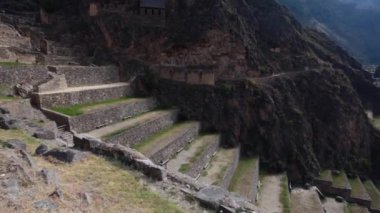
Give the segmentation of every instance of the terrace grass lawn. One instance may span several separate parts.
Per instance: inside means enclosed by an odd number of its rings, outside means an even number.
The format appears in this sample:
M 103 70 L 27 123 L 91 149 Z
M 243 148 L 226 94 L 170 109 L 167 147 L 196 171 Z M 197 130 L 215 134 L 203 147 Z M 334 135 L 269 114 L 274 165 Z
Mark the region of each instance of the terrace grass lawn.
M 102 106 L 116 104 L 120 103 L 125 102 L 131 99 L 132 98 L 126 97 L 122 97 L 124 98 L 105 100 L 106 101 L 88 103 L 75 105 L 70 106 L 66 107 L 53 107 L 52 109 L 57 112 L 70 116 L 76 116 L 84 114 L 86 110 L 97 107 L 101 107 Z
M 251 178 L 252 180 L 252 174 L 254 174 L 250 171 L 255 170 L 256 170 L 256 163 L 258 159 L 256 158 L 245 158 L 240 160 L 237 168 L 234 174 L 230 184 L 229 189 L 231 191 L 237 192 L 243 187 L 253 188 L 250 186 L 252 183 Z
M 378 129 L 380 129 L 380 117 L 374 117 L 372 123 L 373 121 L 373 125 Z
M 26 64 L 18 62 L 0 62 L 0 67 L 7 68 L 13 68 L 22 66 L 26 66 Z
M 374 185 L 372 181 L 367 181 L 363 183 L 372 200 L 372 206 L 375 210 L 376 209 L 380 210 L 380 194 L 378 190 L 375 185 Z
M 342 172 L 338 175 L 333 175 L 333 186 L 339 188 L 346 188 L 347 186 L 347 180 L 344 173 Z
M 280 201 L 283 206 L 283 213 L 290 213 L 291 211 L 291 205 L 289 189 L 288 184 L 288 180 L 286 175 L 284 175 L 281 179 L 281 188 Z
M 361 198 L 365 198 L 366 194 L 366 191 L 359 178 L 354 178 L 356 179 L 349 179 L 349 182 L 351 186 L 352 190 L 351 195 L 355 197 Z
M 325 170 L 321 172 L 320 175 L 319 179 L 324 180 L 331 180 L 332 176 L 331 174 L 331 170 Z

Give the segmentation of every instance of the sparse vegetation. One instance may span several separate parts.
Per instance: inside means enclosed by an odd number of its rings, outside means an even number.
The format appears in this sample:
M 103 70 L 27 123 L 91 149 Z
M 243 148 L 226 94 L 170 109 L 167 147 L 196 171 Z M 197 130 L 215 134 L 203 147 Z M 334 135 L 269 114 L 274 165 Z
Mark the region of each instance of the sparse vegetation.
M 175 204 L 155 193 L 138 181 L 136 179 L 121 162 L 107 159 L 98 156 L 90 155 L 86 160 L 80 163 L 68 165 L 69 164 L 62 164 L 56 165 L 41 159 L 39 161 L 40 165 L 46 168 L 51 168 L 59 172 L 63 182 L 68 185 L 71 185 L 72 190 L 87 188 L 96 193 L 102 198 L 99 204 L 95 203 L 95 208 L 99 207 L 101 209 L 94 209 L 91 211 L 110 212 L 131 212 L 137 209 L 141 212 L 161 212 L 176 213 L 183 212 Z M 75 191 L 67 194 L 66 196 L 75 195 Z M 107 199 L 107 202 L 102 201 Z
M 186 164 L 182 164 L 179 169 L 178 171 L 182 173 L 186 173 L 190 168 L 190 164 L 188 163 L 184 163 Z
M 211 185 L 219 185 L 223 180 L 225 174 L 227 170 L 228 166 L 223 166 L 217 175 L 216 179 L 214 183 Z
M 0 62 L 0 67 L 9 68 L 13 68 L 22 66 L 26 66 L 26 64 L 18 62 L 19 61 L 14 61 L 16 62 Z
M 287 175 L 284 175 L 281 180 L 281 188 L 280 201 L 283 206 L 283 213 L 290 213 L 291 211 L 290 195 L 288 185 L 288 180 L 286 176 Z
M 130 100 L 132 98 L 126 97 L 118 99 L 112 99 L 99 102 L 95 102 L 82 104 L 74 105 L 67 107 L 54 107 L 53 110 L 66 115 L 71 116 L 76 116 L 84 114 L 86 111 L 94 108 L 101 107 L 106 105 L 110 105 L 122 103 Z
M 34 151 L 41 142 L 37 139 L 22 131 L 17 129 L 15 130 L 4 130 L 0 129 L 0 141 L 6 141 L 12 139 L 18 139 L 25 142 L 27 144 L 28 150 L 29 151 L 31 152 Z

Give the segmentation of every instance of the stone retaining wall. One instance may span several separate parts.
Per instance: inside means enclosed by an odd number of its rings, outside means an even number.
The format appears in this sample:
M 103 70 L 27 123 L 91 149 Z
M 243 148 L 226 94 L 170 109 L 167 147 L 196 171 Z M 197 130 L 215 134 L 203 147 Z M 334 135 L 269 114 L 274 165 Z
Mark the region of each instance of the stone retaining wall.
M 252 176 L 253 182 L 251 193 L 248 197 L 248 199 L 252 200 L 254 204 L 255 203 L 256 203 L 258 191 L 259 180 L 260 166 L 258 165 L 260 165 L 259 161 L 260 163 L 259 157 L 256 162 L 255 168 L 256 168 L 253 172 Z
M 86 137 L 82 135 L 75 135 L 74 140 L 75 148 L 77 148 L 97 154 L 102 155 L 116 159 L 133 168 L 143 173 L 154 180 L 174 183 L 179 184 L 183 191 L 185 193 L 189 196 L 197 199 L 201 203 L 205 204 L 207 206 L 212 206 L 213 209 L 217 209 L 221 206 L 226 206 L 234 210 L 240 209 L 249 212 L 258 212 L 258 208 L 245 199 L 224 189 L 214 186 L 210 186 L 206 184 L 200 183 L 194 179 L 182 174 L 168 171 L 161 167 L 156 165 L 140 153 L 125 146 L 104 143 L 98 140 Z M 202 196 L 203 192 L 210 191 L 215 191 L 215 196 Z
M 359 198 L 350 197 L 348 200 L 348 202 L 355 203 L 359 205 L 364 206 L 368 208 L 372 207 L 371 206 L 372 200 L 368 199 L 370 200 L 367 199 Z
M 37 85 L 45 81 L 49 78 L 48 72 L 46 68 L 42 66 L 19 66 L 21 67 L 10 68 L 6 68 L 0 67 L 0 85 L 3 85 L 12 87 L 19 83 L 28 83 L 33 85 Z
M 34 101 L 40 108 L 43 107 L 47 108 L 57 106 L 68 106 L 72 105 L 79 104 L 102 101 L 110 99 L 116 99 L 133 95 L 131 87 L 128 85 L 124 86 L 114 87 L 89 90 L 85 90 L 70 92 L 61 93 L 43 94 L 35 94 Z
M 200 123 L 198 123 L 194 125 L 181 135 L 165 147 L 152 155 L 153 156 L 148 156 L 151 160 L 157 164 L 161 165 L 162 164 L 176 155 L 178 150 L 185 147 L 187 144 L 194 140 L 197 135 L 198 135 L 200 127 Z
M 131 146 L 140 142 L 145 139 L 146 139 L 153 134 L 161 130 L 171 126 L 175 123 L 176 123 L 178 116 L 178 110 L 174 110 L 169 113 L 157 119 L 132 127 L 117 135 L 116 135 L 109 139 L 106 139 L 106 142 L 116 144 L 123 144 L 121 145 Z
M 51 120 L 53 120 L 56 122 L 57 126 L 62 127 L 67 131 L 70 131 L 70 117 L 66 115 L 44 108 L 41 108 L 41 110 L 44 114 L 45 116 Z
M 240 147 L 238 148 L 236 148 L 235 152 L 236 152 L 234 156 L 233 162 L 231 163 L 227 169 L 225 174 L 220 185 L 222 187 L 227 189 L 229 186 L 235 171 L 239 163 L 240 157 Z
M 156 107 L 156 100 L 153 98 L 146 99 L 142 99 L 131 103 L 122 104 L 101 109 L 85 114 L 69 118 L 70 129 L 75 131 L 79 133 L 83 132 L 87 132 L 93 130 L 102 126 L 109 125 L 113 123 L 119 122 L 127 118 L 132 117 L 141 113 L 148 112 Z
M 106 84 L 111 83 L 115 83 L 120 81 L 119 73 L 119 69 L 117 67 L 113 66 L 94 67 L 90 66 L 48 66 L 49 71 L 55 72 L 58 74 L 65 74 L 67 82 L 69 87 L 73 87 L 91 85 Z
M 192 164 L 190 169 L 185 173 L 188 175 L 194 178 L 195 178 L 203 171 L 204 167 L 208 164 L 214 153 L 218 150 L 220 142 L 220 136 L 219 136 L 216 141 L 209 145 L 199 158 Z
M 332 186 L 332 181 L 323 180 L 319 179 L 315 179 L 314 178 L 313 183 L 320 191 L 324 193 L 329 191 L 329 190 Z

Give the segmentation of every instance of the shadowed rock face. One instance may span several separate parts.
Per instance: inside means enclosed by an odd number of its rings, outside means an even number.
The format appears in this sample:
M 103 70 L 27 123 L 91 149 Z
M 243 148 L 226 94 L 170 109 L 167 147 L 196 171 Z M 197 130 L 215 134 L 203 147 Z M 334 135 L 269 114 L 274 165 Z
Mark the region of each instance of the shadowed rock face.
M 321 168 L 337 168 L 369 175 L 372 169 L 370 162 L 377 166 L 375 159 L 377 155 L 373 150 L 378 144 L 375 131 L 367 119 L 359 99 L 349 80 L 342 71 L 329 69 L 328 70 L 287 73 L 278 76 L 252 79 L 245 81 L 238 81 L 220 84 L 215 88 L 207 86 L 198 87 L 189 85 L 184 86 L 174 82 L 162 81 L 158 92 L 161 102 L 168 104 L 174 104 L 180 107 L 183 114 L 192 119 L 202 120 L 203 129 L 223 132 L 223 144 L 231 146 L 241 143 L 244 154 L 249 156 L 259 154 L 264 167 L 273 171 L 282 171 L 287 170 L 290 178 L 294 181 L 305 181 L 317 174 Z M 375 166 L 372 171 L 377 172 Z

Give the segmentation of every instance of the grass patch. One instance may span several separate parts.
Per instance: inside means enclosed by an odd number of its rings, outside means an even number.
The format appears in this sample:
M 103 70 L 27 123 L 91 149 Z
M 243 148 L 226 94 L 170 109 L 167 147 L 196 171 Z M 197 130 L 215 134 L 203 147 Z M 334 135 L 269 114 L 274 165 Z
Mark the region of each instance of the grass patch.
M 351 196 L 359 198 L 366 198 L 367 192 L 366 194 L 366 190 L 358 177 L 354 179 L 348 179 L 352 189 L 351 194 Z
M 37 139 L 24 132 L 21 130 L 16 129 L 14 130 L 4 130 L 0 129 L 0 140 L 2 141 L 6 141 L 12 139 L 18 139 L 26 143 L 27 145 L 27 151 L 31 153 L 33 153 L 36 148 L 42 143 Z
M 177 124 L 173 126 L 166 128 L 156 133 L 139 143 L 133 145 L 132 148 L 144 153 L 144 150 L 148 147 L 150 147 L 151 143 L 152 143 L 162 137 L 166 136 L 169 132 L 174 131 L 175 131 L 175 129 L 181 128 L 185 125 L 187 125 L 192 122 L 182 122 L 184 123 Z
M 17 61 L 13 62 L 0 62 L 0 67 L 7 68 L 14 68 L 22 66 L 26 66 L 28 64 L 21 63 Z
M 172 126 L 164 129 L 156 133 L 144 140 L 139 143 L 132 145 L 131 147 L 136 150 L 140 150 L 147 146 L 152 142 L 156 140 L 157 138 L 161 137 L 169 132 L 174 128 L 176 127 Z
M 332 181 L 332 177 L 331 170 L 325 170 L 321 171 L 319 178 L 319 179 L 323 180 Z
M 123 97 L 125 98 L 113 99 L 97 102 L 93 102 L 82 104 L 74 105 L 66 107 L 54 107 L 52 108 L 53 110 L 66 115 L 71 116 L 76 116 L 84 114 L 86 111 L 92 108 L 100 107 L 102 106 L 116 104 L 124 102 L 131 99 L 130 97 Z
M 289 190 L 288 184 L 288 180 L 285 174 L 281 179 L 281 186 L 280 201 L 283 206 L 283 213 L 290 213 L 291 211 L 290 195 Z
M 154 192 L 139 182 L 121 162 L 104 158 L 99 156 L 89 155 L 83 162 L 75 164 L 63 164 L 55 165 L 42 159 L 38 161 L 45 168 L 50 168 L 56 170 L 61 176 L 63 185 L 67 186 L 71 186 L 71 192 L 65 192 L 69 197 L 66 199 L 77 199 L 76 195 L 86 189 L 87 189 L 103 198 L 99 200 L 93 199 L 92 209 L 89 209 L 89 212 L 134 212 L 179 213 L 183 211 L 174 203 Z
M 372 200 L 372 207 L 375 209 L 379 209 L 380 211 L 380 194 L 378 190 L 375 185 L 374 185 L 372 181 L 368 180 L 369 181 L 364 182 L 364 186 L 369 194 Z
M 182 173 L 186 173 L 190 168 L 190 164 L 188 163 L 184 163 L 186 164 L 182 164 L 178 170 L 178 171 Z
M 242 187 L 251 187 L 253 178 L 252 175 L 253 174 L 252 170 L 256 170 L 256 164 L 258 159 L 256 158 L 245 158 L 240 160 L 237 168 L 232 178 L 231 182 L 229 186 L 229 191 L 239 192 L 240 191 Z
M 348 187 L 348 183 L 347 178 L 344 172 L 342 172 L 338 175 L 334 175 L 332 176 L 333 180 L 333 186 L 339 188 L 346 188 Z
M 217 175 L 216 179 L 212 185 L 219 185 L 223 180 L 225 174 L 228 167 L 229 166 L 223 166 Z
M 376 128 L 380 129 L 380 117 L 374 117 L 372 121 L 372 123 Z

